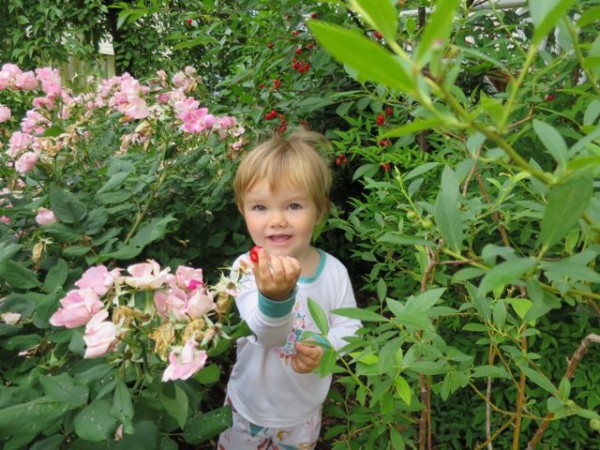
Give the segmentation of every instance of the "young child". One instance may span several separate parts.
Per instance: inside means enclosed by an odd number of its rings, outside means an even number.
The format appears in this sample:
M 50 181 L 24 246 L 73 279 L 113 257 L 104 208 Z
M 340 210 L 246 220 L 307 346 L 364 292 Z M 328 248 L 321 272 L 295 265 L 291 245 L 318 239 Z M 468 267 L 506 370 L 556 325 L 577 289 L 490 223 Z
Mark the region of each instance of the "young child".
M 307 300 L 312 299 L 324 309 L 329 320 L 328 345 L 339 351 L 346 343 L 343 337 L 352 336 L 361 325 L 359 321 L 328 313 L 333 309 L 357 306 L 346 268 L 336 258 L 311 245 L 314 227 L 327 214 L 329 205 L 328 194 L 332 180 L 331 172 L 316 147 L 324 142 L 324 137 L 315 133 L 297 132 L 286 138 L 277 137 L 263 143 L 247 154 L 239 165 L 234 184 L 237 205 L 245 220 L 248 231 L 255 244 L 262 247 L 258 252 L 258 260 L 242 281 L 240 294 L 236 298 L 236 305 L 242 318 L 250 327 L 253 335 L 237 340 L 237 357 L 227 388 L 227 402 L 233 406 L 233 426 L 220 435 L 218 450 L 309 450 L 315 448 L 320 430 L 322 405 L 330 388 L 331 376 L 322 377 L 314 371 L 319 365 L 324 349 L 302 336 L 305 331 L 319 332 L 308 311 Z M 252 264 L 247 253 L 234 262 L 234 270 L 241 264 Z

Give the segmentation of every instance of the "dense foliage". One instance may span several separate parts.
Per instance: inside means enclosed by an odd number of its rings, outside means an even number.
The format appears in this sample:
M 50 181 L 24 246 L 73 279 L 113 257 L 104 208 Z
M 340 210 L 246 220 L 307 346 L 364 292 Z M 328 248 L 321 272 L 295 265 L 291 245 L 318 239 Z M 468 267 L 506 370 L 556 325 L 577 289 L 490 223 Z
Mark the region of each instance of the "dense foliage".
M 49 37 L 68 18 L 73 45 L 58 49 L 15 38 L 0 62 L 11 62 L 0 71 L 0 142 L 3 152 L 0 246 L 0 363 L 3 385 L 0 389 L 0 439 L 6 448 L 121 448 L 181 448 L 209 441 L 228 421 L 222 389 L 230 363 L 231 338 L 244 331 L 228 311 L 207 316 L 225 335 L 217 342 L 205 342 L 208 364 L 188 380 L 160 383 L 166 362 L 153 357 L 149 376 L 137 373 L 138 357 L 82 359 L 84 330 L 56 328 L 48 322 L 89 266 L 125 267 L 151 258 L 174 270 L 180 266 L 202 267 L 209 284 L 219 281 L 219 269 L 250 244 L 231 199 L 230 181 L 239 153 L 262 136 L 302 126 L 327 133 L 332 143 L 331 161 L 336 175 L 332 215 L 320 231 L 319 244 L 340 256 L 351 269 L 361 308 L 337 313 L 360 318 L 366 327 L 349 344 L 346 357 L 328 354 L 320 370 L 336 372 L 336 381 L 325 409 L 323 448 L 345 449 L 426 448 L 591 448 L 598 440 L 598 355 L 600 198 L 598 194 L 600 117 L 599 0 L 530 0 L 523 9 L 482 8 L 478 0 L 309 2 L 217 1 L 66 2 L 60 15 L 45 2 L 8 1 L 4 7 L 21 13 L 1 18 L 36 24 L 26 32 L 43 39 L 35 12 L 46 7 Z M 97 84 L 90 79 L 85 92 L 71 92 L 55 71 L 41 67 L 72 55 L 92 56 L 95 36 L 113 34 L 118 66 L 133 73 Z M 84 24 L 76 22 L 77 11 L 97 12 Z M 317 309 L 312 314 L 324 334 L 328 324 Z M 113 440 L 120 423 L 124 439 Z

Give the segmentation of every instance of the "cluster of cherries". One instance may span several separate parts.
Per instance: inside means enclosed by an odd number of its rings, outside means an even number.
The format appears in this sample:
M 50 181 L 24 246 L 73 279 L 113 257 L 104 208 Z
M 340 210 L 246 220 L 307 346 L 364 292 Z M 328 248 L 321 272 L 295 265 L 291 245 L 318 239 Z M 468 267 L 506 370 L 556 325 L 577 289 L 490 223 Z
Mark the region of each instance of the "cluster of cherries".
M 264 115 L 265 120 L 269 121 L 274 119 L 279 118 L 280 122 L 280 124 L 278 128 L 277 129 L 278 132 L 282 133 L 286 131 L 288 126 L 287 122 L 283 113 L 278 113 L 277 110 L 273 109 L 272 110 Z

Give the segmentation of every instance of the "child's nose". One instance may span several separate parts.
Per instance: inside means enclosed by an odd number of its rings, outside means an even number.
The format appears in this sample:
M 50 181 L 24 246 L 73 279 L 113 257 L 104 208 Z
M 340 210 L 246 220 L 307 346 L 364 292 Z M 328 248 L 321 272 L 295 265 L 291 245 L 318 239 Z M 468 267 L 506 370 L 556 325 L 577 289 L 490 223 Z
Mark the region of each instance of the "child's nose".
M 284 214 L 283 211 L 273 210 L 271 215 L 270 216 L 270 221 L 269 225 L 272 227 L 278 227 L 285 226 L 287 222 Z

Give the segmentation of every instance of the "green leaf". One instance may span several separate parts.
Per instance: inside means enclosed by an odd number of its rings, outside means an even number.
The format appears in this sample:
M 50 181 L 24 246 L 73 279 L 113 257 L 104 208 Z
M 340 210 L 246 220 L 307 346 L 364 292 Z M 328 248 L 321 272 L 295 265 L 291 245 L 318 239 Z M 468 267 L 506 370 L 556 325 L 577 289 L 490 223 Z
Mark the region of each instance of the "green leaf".
M 43 231 L 60 242 L 64 243 L 73 242 L 78 240 L 82 237 L 82 233 L 77 230 L 66 225 L 58 222 L 42 226 Z
M 356 170 L 353 175 L 353 181 L 358 179 L 362 177 L 370 177 L 377 173 L 380 169 L 378 164 L 367 163 L 369 164 L 364 164 L 359 167 Z
M 360 308 L 339 308 L 331 311 L 332 314 L 359 320 L 365 322 L 385 322 L 389 320 L 384 317 L 372 311 L 366 309 Z
M 398 374 L 394 379 L 394 385 L 396 389 L 396 393 L 398 394 L 399 398 L 403 400 L 407 405 L 410 405 L 412 398 L 412 390 L 409 384 L 405 378 Z
M 130 259 L 135 257 L 141 253 L 146 246 L 152 242 L 164 237 L 168 224 L 177 220 L 171 215 L 164 217 L 154 218 L 140 229 L 132 239 L 129 244 L 123 245 L 114 252 L 103 256 L 106 259 Z
M 0 264 L 0 279 L 2 279 L 11 286 L 18 289 L 27 289 L 40 286 L 40 284 L 35 273 L 12 260 L 8 260 Z
M 597 7 L 592 7 L 583 11 L 581 15 L 577 21 L 577 27 L 580 28 L 584 27 L 593 23 L 600 19 L 600 6 L 595 6 Z
M 73 409 L 72 405 L 44 396 L 40 397 L 28 402 L 7 406 L 0 407 L 0 436 L 5 437 L 23 435 L 35 435 L 54 426 L 56 422 L 62 418 L 67 411 Z
M 530 12 L 534 25 L 534 31 L 530 46 L 537 46 L 550 32 L 556 25 L 561 18 L 565 15 L 567 11 L 577 0 L 529 0 L 529 6 Z
M 505 302 L 501 300 L 497 301 L 494 307 L 492 315 L 493 319 L 493 322 L 497 329 L 502 330 L 505 324 L 507 311 L 506 312 L 506 307 Z
M 49 196 L 50 200 L 50 206 L 55 215 L 60 221 L 68 224 L 80 222 L 84 218 L 87 213 L 87 207 L 80 201 L 76 197 L 73 193 L 61 189 L 55 186 L 51 187 Z
M 117 418 L 120 423 L 124 425 L 124 430 L 127 434 L 133 431 L 133 427 L 131 421 L 134 415 L 134 411 L 132 397 L 130 392 L 123 380 L 119 378 L 116 385 L 113 396 L 113 403 L 111 409 L 111 413 L 113 417 Z
M 459 253 L 460 251 L 464 237 L 463 230 L 463 225 L 461 221 L 458 206 L 459 184 L 455 174 L 447 165 L 442 174 L 442 178 L 441 189 L 436 199 L 434 207 L 434 217 L 440 232 L 449 248 Z
M 586 171 L 570 178 L 566 182 L 553 186 L 548 196 L 548 203 L 545 209 L 541 225 L 541 231 L 540 236 L 544 249 L 547 250 L 562 239 L 577 223 L 590 202 L 593 191 L 593 179 L 590 172 Z
M 407 135 L 411 135 L 424 130 L 430 130 L 439 127 L 442 123 L 441 119 L 437 118 L 433 118 L 431 119 L 421 120 L 417 120 L 413 121 L 401 126 L 393 128 L 381 134 L 378 138 L 383 139 L 393 137 L 401 137 Z
M 364 20 L 375 30 L 379 31 L 387 41 L 391 41 L 395 40 L 397 25 L 397 11 L 393 4 L 389 1 L 355 0 L 351 0 L 350 4 L 353 10 L 361 15 Z
M 395 232 L 388 232 L 377 239 L 380 243 L 381 242 L 402 246 L 430 245 L 434 243 L 425 239 L 410 235 L 403 235 L 399 233 Z
M 166 411 L 176 420 L 180 428 L 184 428 L 188 419 L 188 412 L 189 408 L 188 401 L 188 397 L 184 390 L 183 390 L 175 384 L 170 383 L 168 384 L 163 384 L 163 389 L 160 391 L 159 396 L 161 402 L 165 407 Z M 169 395 L 164 391 L 174 389 L 174 397 L 168 396 Z
M 68 267 L 66 262 L 62 259 L 58 259 L 54 265 L 50 269 L 47 274 L 42 288 L 45 292 L 50 293 L 62 287 L 66 281 L 68 274 Z
M 416 89 L 416 77 L 412 72 L 409 62 L 404 61 L 390 53 L 380 45 L 366 38 L 360 33 L 353 30 L 347 30 L 338 26 L 317 21 L 309 21 L 308 27 L 320 44 L 339 61 L 351 67 L 359 72 L 361 76 L 368 80 L 380 83 L 387 87 L 409 93 L 414 93 Z
M 104 399 L 96 400 L 81 411 L 75 418 L 73 422 L 74 432 L 81 438 L 93 442 L 99 442 L 111 439 L 117 427 L 117 419 L 110 414 L 111 410 L 111 406 L 110 402 Z
M 111 191 L 116 189 L 120 187 L 130 175 L 130 172 L 118 172 L 111 177 L 96 193 L 101 193 Z
M 213 384 L 218 382 L 220 378 L 221 372 L 221 367 L 217 364 L 209 364 L 203 368 L 194 375 L 195 380 L 202 384 Z
M 436 47 L 444 48 L 449 44 L 448 40 L 452 29 L 453 19 L 457 8 L 461 0 L 438 0 L 434 11 L 427 20 L 427 23 L 419 44 L 415 52 L 415 60 L 421 67 L 426 65 L 430 60 L 432 54 L 432 50 Z M 439 57 L 444 56 L 444 52 L 439 51 Z
M 21 245 L 9 241 L 5 241 L 0 243 L 0 264 L 10 259 L 19 252 L 22 247 Z
M 528 366 L 524 363 L 517 363 L 518 366 L 523 373 L 532 381 L 537 385 L 549 393 L 553 395 L 558 395 L 557 391 L 552 383 L 546 376 L 532 368 Z
M 46 395 L 58 402 L 63 402 L 74 408 L 82 406 L 86 404 L 88 399 L 89 390 L 87 386 L 75 385 L 72 377 L 68 373 L 63 373 L 55 376 L 40 375 L 40 383 Z
M 497 366 L 481 365 L 483 366 L 478 366 L 473 369 L 472 377 L 479 378 L 479 377 L 492 378 L 501 378 L 510 379 L 510 376 L 504 367 Z
M 329 323 L 326 314 L 322 308 L 317 302 L 310 298 L 308 298 L 307 301 L 308 305 L 308 309 L 313 320 L 315 324 L 319 330 L 323 335 L 327 335 L 329 328 Z
M 481 281 L 479 288 L 480 295 L 484 295 L 497 288 L 510 284 L 515 284 L 521 281 L 520 277 L 527 272 L 536 266 L 536 259 L 529 257 L 531 258 L 517 258 L 506 261 L 494 267 L 488 271 Z
M 425 314 L 437 303 L 442 295 L 445 291 L 445 288 L 438 288 L 434 289 L 431 289 L 422 293 L 415 297 L 409 297 L 405 305 L 404 314 L 413 313 L 413 312 Z
M 184 429 L 184 438 L 187 443 L 194 444 L 200 444 L 213 438 L 232 425 L 232 417 L 231 406 L 227 405 L 206 413 L 192 417 L 187 423 Z
M 536 280 L 529 280 L 527 283 L 527 292 L 533 304 L 531 308 L 527 312 L 524 319 L 524 322 L 529 322 L 543 316 L 548 313 L 551 309 L 555 309 L 561 307 L 561 300 L 549 292 L 545 291 L 540 283 Z
M 555 160 L 563 167 L 568 163 L 568 152 L 566 143 L 560 133 L 550 124 L 534 119 L 533 126 L 535 132 L 542 143 Z

